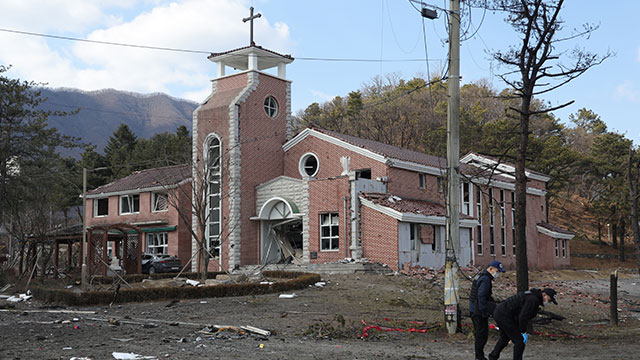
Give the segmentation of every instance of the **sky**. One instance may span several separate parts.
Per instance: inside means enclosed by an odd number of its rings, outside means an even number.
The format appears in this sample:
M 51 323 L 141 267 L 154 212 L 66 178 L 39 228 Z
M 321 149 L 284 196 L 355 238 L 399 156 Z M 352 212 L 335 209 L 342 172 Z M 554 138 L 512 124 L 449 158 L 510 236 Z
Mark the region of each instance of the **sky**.
M 107 88 L 144 93 L 163 92 L 175 97 L 202 102 L 210 92 L 210 80 L 216 77 L 216 65 L 207 59 L 207 52 L 221 52 L 245 46 L 249 44 L 249 25 L 242 22 L 252 5 L 262 15 L 255 23 L 254 39 L 257 45 L 297 58 L 287 69 L 287 78 L 292 81 L 292 109 L 294 114 L 314 102 L 323 102 L 361 88 L 375 78 L 394 74 L 406 79 L 418 76 L 442 74 L 446 66 L 447 50 L 446 0 L 425 1 L 437 8 L 438 20 L 424 20 L 409 0 L 173 0 L 0 0 L 0 65 L 12 65 L 7 76 L 44 83 L 53 88 L 60 87 L 96 90 Z M 569 115 L 585 107 L 600 115 L 610 129 L 624 134 L 636 143 L 640 143 L 640 122 L 636 115 L 640 100 L 640 38 L 632 28 L 640 11 L 640 1 L 622 0 L 605 3 L 593 0 L 568 1 L 560 15 L 565 22 L 564 34 L 569 35 L 586 23 L 600 26 L 590 37 L 573 40 L 568 44 L 600 54 L 611 52 L 613 56 L 563 87 L 542 96 L 552 107 L 573 100 L 573 104 L 553 114 L 569 126 Z M 504 20 L 503 14 L 473 8 L 462 20 L 461 70 L 462 84 L 486 80 L 498 91 L 507 87 L 496 75 L 507 70 L 491 60 L 490 53 L 518 44 L 517 34 Z M 167 51 L 90 43 L 19 34 L 16 31 L 109 42 L 188 50 L 197 52 Z

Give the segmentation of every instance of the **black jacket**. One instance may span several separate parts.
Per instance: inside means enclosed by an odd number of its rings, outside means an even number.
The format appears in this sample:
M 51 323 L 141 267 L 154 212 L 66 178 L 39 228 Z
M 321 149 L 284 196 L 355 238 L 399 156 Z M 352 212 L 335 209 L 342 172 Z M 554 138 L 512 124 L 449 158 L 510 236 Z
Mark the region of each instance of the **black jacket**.
M 488 317 L 493 314 L 496 304 L 492 296 L 492 285 L 493 277 L 485 268 L 473 282 L 470 297 L 470 302 L 469 309 L 472 316 L 477 313 L 484 317 Z
M 503 315 L 507 318 L 511 319 L 518 327 L 521 333 L 526 332 L 528 322 L 533 319 L 536 315 L 540 305 L 543 303 L 542 292 L 540 289 L 532 288 L 531 290 L 516 294 L 510 297 L 496 307 L 495 312 L 497 314 Z

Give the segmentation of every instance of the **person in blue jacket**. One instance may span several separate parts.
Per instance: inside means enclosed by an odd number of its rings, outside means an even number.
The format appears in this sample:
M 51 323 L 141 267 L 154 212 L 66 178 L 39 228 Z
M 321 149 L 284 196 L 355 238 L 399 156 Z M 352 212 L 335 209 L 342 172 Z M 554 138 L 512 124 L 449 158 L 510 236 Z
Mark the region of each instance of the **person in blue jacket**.
M 475 349 L 475 359 L 480 360 L 486 360 L 484 354 L 484 350 L 488 337 L 488 318 L 493 315 L 493 312 L 496 307 L 496 303 L 492 297 L 492 281 L 498 277 L 500 273 L 504 273 L 505 271 L 501 262 L 494 260 L 489 264 L 487 268 L 478 275 L 472 284 L 470 295 L 470 306 L 469 304 L 470 313 L 474 327 Z
M 557 294 L 555 290 L 550 288 L 540 289 L 533 288 L 528 291 L 519 293 L 510 297 L 496 307 L 493 316 L 500 331 L 499 339 L 489 356 L 489 360 L 495 360 L 499 359 L 500 353 L 511 340 L 514 345 L 513 360 L 521 360 L 528 338 L 526 331 L 529 321 L 535 317 L 539 309 L 539 305 L 546 306 L 550 301 L 557 305 Z

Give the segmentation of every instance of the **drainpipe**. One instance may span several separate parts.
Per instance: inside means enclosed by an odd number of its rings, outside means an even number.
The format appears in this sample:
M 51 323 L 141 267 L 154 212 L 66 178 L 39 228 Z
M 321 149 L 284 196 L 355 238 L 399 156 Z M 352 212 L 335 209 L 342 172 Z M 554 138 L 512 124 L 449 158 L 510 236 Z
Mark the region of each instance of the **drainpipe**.
M 351 208 L 350 212 L 351 216 L 351 257 L 357 260 L 362 258 L 362 248 L 358 245 L 359 233 L 359 203 L 358 194 L 356 186 L 355 172 L 350 172 L 349 177 L 351 197 Z
M 349 258 L 348 254 L 347 237 L 347 206 L 348 196 L 343 196 L 343 216 L 344 236 L 344 252 L 345 258 Z

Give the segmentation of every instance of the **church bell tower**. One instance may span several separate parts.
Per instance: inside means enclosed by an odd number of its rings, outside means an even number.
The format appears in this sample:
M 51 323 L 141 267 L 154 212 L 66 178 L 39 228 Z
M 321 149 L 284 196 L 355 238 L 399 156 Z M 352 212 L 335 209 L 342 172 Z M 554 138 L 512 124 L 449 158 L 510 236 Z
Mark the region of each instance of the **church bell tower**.
M 284 173 L 284 156 L 282 146 L 291 136 L 291 81 L 286 79 L 286 66 L 295 60 L 289 55 L 283 55 L 256 45 L 253 39 L 253 21 L 262 16 L 251 7 L 250 16 L 241 20 L 250 23 L 250 42 L 248 46 L 229 51 L 211 54 L 208 59 L 217 64 L 217 77 L 212 80 L 212 92 L 193 113 L 193 187 L 201 194 L 206 210 L 205 220 L 206 226 L 205 234 L 199 234 L 199 239 L 204 239 L 211 258 L 208 265 L 209 270 L 232 270 L 239 265 L 259 264 L 259 241 L 258 224 L 248 219 L 256 212 L 255 187 Z M 199 241 L 195 238 L 192 243 L 194 259 L 199 259 Z M 193 216 L 192 227 L 199 233 L 197 216 Z M 234 72 L 227 75 L 227 69 Z M 194 196 L 194 203 L 199 200 Z

